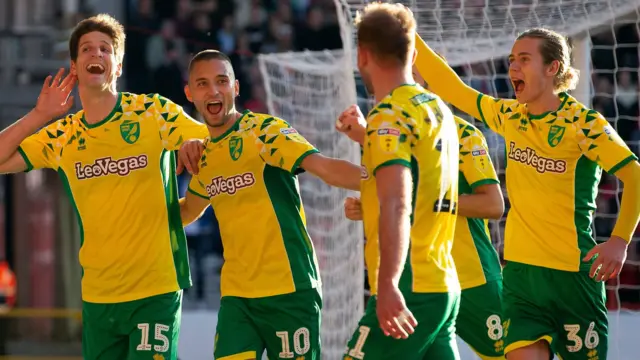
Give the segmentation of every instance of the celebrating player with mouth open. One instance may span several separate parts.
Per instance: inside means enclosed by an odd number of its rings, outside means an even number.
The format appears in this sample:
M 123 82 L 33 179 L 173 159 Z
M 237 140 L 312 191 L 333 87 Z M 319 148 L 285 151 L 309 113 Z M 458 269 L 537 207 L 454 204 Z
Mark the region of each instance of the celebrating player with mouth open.
M 345 161 L 324 157 L 285 121 L 271 115 L 237 111 L 234 104 L 240 90 L 229 58 L 221 52 L 209 50 L 196 54 L 189 67 L 189 81 L 184 92 L 203 116 L 211 137 L 203 144 L 197 141 L 185 143 L 180 152 L 187 168 L 193 175 L 187 194 L 180 202 L 183 223 L 187 224 L 197 219 L 207 206 L 212 205 L 219 222 L 225 260 L 221 275 L 221 305 L 218 316 L 214 357 L 219 360 L 237 360 L 260 359 L 265 349 L 270 359 L 292 359 L 300 357 L 309 360 L 320 360 L 321 285 L 315 251 L 306 228 L 304 211 L 298 188 L 297 174 L 305 170 L 331 185 L 356 190 L 360 188 L 360 167 Z
M 45 82 L 34 110 L 0 133 L 0 172 L 5 173 L 45 168 L 55 169 L 60 175 L 77 213 L 82 239 L 79 258 L 83 270 L 82 287 L 83 309 L 83 358 L 88 360 L 101 359 L 149 359 L 157 355 L 167 359 L 176 360 L 183 289 L 191 285 L 185 235 L 179 219 L 178 193 L 173 153 L 185 139 L 204 138 L 207 134 L 205 126 L 189 117 L 179 106 L 159 95 L 141 95 L 117 92 L 115 83 L 121 74 L 125 37 L 123 26 L 109 15 L 100 15 L 81 21 L 75 28 L 69 41 L 71 72 L 63 79 L 63 70 Z M 70 94 L 77 80 L 83 110 L 56 121 L 36 132 L 51 120 L 67 113 L 72 105 Z
M 552 350 L 564 359 L 607 358 L 608 325 L 604 281 L 617 276 L 625 260 L 627 247 L 640 217 L 640 167 L 636 157 L 602 115 L 580 103 L 565 92 L 574 88 L 579 76 L 570 63 L 570 50 L 565 37 L 545 29 L 533 29 L 523 32 L 514 43 L 509 59 L 509 74 L 517 99 L 496 99 L 468 87 L 417 35 L 417 68 L 432 90 L 446 101 L 483 122 L 490 128 L 504 137 L 507 147 L 506 184 L 512 206 L 507 218 L 504 251 L 505 258 L 508 262 L 503 271 L 504 291 L 505 352 L 509 360 L 548 360 Z M 591 228 L 598 183 L 603 169 L 621 179 L 625 184 L 619 217 L 609 240 L 597 245 Z

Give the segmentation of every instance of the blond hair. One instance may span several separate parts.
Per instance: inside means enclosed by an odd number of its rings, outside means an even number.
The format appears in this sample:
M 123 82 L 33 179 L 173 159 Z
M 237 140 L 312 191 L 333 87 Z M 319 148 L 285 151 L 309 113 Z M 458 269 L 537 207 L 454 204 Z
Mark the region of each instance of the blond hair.
M 405 65 L 411 61 L 415 44 L 416 21 L 411 10 L 402 4 L 396 4 L 375 2 L 369 4 L 362 10 L 357 13 L 355 21 L 358 45 L 367 48 L 380 61 L 396 65 Z

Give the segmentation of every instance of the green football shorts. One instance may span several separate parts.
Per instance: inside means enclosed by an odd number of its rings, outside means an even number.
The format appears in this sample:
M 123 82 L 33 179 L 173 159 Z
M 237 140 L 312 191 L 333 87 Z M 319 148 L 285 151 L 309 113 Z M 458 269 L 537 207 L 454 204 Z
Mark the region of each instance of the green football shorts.
M 456 320 L 456 332 L 460 338 L 466 342 L 476 353 L 482 360 L 495 359 L 504 359 L 504 347 L 502 321 L 502 280 L 495 280 L 479 286 L 462 290 L 459 314 Z
M 322 300 L 320 290 L 316 289 L 308 289 L 288 294 L 259 298 L 245 298 L 226 296 L 222 298 L 219 312 L 214 345 L 214 358 L 218 360 L 236 360 L 261 359 L 265 349 L 270 360 L 283 359 L 294 359 L 301 357 L 306 360 L 320 360 L 320 331 Z
M 606 360 L 608 347 L 608 316 L 604 283 L 595 281 L 585 272 L 569 272 L 512 262 L 508 262 L 503 271 L 503 296 L 504 318 L 505 354 L 513 350 L 527 346 L 542 339 L 549 343 L 552 350 L 564 360 L 591 359 Z
M 84 302 L 82 312 L 83 336 L 82 344 L 84 360 L 146 360 L 158 358 L 166 360 L 177 360 L 181 313 L 182 291 L 170 293 L 123 303 L 103 304 Z
M 405 294 L 405 299 L 407 306 L 418 322 L 415 332 L 406 339 L 395 339 L 389 336 L 385 336 L 380 328 L 376 313 L 376 296 L 369 298 L 365 312 L 352 338 L 349 342 L 347 351 L 344 356 L 343 360 L 387 360 L 391 359 L 414 360 L 432 359 L 445 360 L 456 360 L 460 359 L 456 342 L 455 329 L 456 318 L 459 308 L 460 293 L 435 293 Z

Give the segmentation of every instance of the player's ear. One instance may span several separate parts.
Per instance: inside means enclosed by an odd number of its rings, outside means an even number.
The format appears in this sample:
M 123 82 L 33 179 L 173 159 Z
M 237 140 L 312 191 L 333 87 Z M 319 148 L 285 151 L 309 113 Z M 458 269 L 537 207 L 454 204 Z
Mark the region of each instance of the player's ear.
M 415 62 L 417 57 L 417 49 L 414 48 L 412 53 L 412 57 L 411 62 L 412 65 L 416 63 Z
M 75 76 L 77 76 L 77 72 L 76 65 L 75 61 L 71 60 L 70 63 L 70 73 Z
M 236 79 L 234 82 L 234 96 L 239 96 L 239 92 L 240 88 L 239 81 Z
M 560 64 L 558 60 L 553 60 L 547 67 L 546 72 L 548 76 L 556 76 L 559 70 Z
M 185 95 L 188 100 L 188 101 L 193 103 L 193 101 L 189 86 L 187 83 L 184 87 L 184 91 Z
M 116 74 L 115 72 L 116 77 L 120 77 L 122 74 L 122 62 L 119 62 L 116 67 Z

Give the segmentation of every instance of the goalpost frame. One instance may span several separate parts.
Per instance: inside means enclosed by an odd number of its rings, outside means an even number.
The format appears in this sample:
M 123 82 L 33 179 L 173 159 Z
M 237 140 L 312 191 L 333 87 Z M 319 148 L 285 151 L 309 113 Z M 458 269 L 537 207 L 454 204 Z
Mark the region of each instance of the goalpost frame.
M 573 38 L 573 67 L 579 71 L 579 81 L 576 88 L 572 93 L 572 96 L 587 107 L 591 107 L 591 40 L 588 32 L 583 32 Z

